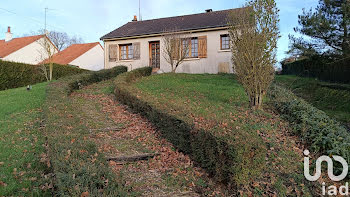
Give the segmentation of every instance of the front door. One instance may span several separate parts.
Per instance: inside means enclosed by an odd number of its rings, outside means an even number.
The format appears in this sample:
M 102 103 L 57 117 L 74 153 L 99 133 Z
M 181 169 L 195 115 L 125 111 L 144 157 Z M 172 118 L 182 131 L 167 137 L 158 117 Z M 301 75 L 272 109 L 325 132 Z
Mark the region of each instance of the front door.
M 160 42 L 158 41 L 154 41 L 156 42 L 151 42 L 149 43 L 150 57 L 150 66 L 153 68 L 160 68 Z

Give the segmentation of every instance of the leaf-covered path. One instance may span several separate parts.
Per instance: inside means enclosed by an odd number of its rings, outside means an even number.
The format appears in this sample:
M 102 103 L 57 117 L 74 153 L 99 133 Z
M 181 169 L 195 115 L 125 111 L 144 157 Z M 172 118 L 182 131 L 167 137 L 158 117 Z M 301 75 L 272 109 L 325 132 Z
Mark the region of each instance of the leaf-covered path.
M 129 163 L 110 161 L 110 166 L 120 179 L 124 181 L 126 186 L 130 187 L 130 194 L 138 196 L 199 196 L 203 195 L 210 196 L 222 196 L 227 195 L 218 185 L 213 183 L 208 176 L 202 169 L 195 167 L 189 157 L 177 151 L 170 143 L 158 136 L 156 129 L 144 118 L 137 114 L 130 112 L 127 107 L 118 103 L 112 93 L 113 89 L 112 81 L 106 81 L 100 83 L 91 85 L 83 89 L 73 93 L 71 96 L 72 100 L 79 110 L 81 117 L 88 128 L 90 128 L 90 138 L 99 146 L 99 152 L 103 153 L 106 157 L 112 157 L 129 156 L 147 153 L 158 153 L 159 155 L 151 159 Z

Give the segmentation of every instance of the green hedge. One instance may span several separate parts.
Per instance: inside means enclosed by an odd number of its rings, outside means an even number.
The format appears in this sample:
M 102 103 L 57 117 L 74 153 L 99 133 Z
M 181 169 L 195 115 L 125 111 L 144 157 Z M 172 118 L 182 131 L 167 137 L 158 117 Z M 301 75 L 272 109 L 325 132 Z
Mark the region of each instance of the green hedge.
M 312 106 L 302 99 L 294 95 L 291 91 L 274 84 L 271 87 L 269 94 L 271 104 L 289 121 L 295 130 L 297 135 L 301 136 L 304 142 L 310 145 L 311 150 L 316 153 L 331 155 L 339 155 L 345 158 L 348 163 L 350 163 L 350 136 L 348 131 L 335 120 L 326 115 L 326 113 Z
M 10 89 L 34 84 L 46 81 L 46 79 L 44 75 L 40 73 L 40 66 L 36 65 L 32 65 L 5 61 L 0 61 L 0 90 Z M 87 70 L 81 69 L 76 67 L 64 65 L 54 64 L 53 75 L 53 79 L 58 79 L 65 76 L 77 74 L 88 71 Z
M 195 129 L 193 120 L 188 120 L 183 117 L 180 117 L 159 109 L 155 104 L 151 104 L 141 96 L 137 92 L 127 80 L 131 78 L 135 80 L 135 78 L 129 76 L 148 76 L 150 73 L 148 68 L 141 68 L 121 75 L 116 78 L 115 85 L 115 93 L 118 100 L 127 105 L 136 112 L 137 112 L 148 118 L 158 130 L 160 135 L 169 141 L 178 149 L 191 157 L 191 159 L 197 163 L 209 173 L 214 176 L 217 181 L 227 184 L 229 188 L 233 189 L 242 184 L 247 184 L 252 180 L 261 176 L 265 163 L 266 150 L 262 142 L 250 136 L 254 134 L 247 132 L 236 132 L 234 137 L 220 134 L 220 132 L 208 131 L 201 129 Z M 242 143 L 233 139 L 249 139 L 249 143 Z M 245 153 L 254 154 L 254 159 Z
M 282 74 L 295 75 L 307 77 L 312 77 L 317 78 L 321 80 L 335 82 L 346 83 L 350 83 L 350 59 L 347 59 L 334 62 L 326 58 L 319 57 L 315 56 L 308 59 L 300 60 L 292 63 L 282 64 Z
M 127 71 L 127 67 L 115 67 L 115 68 L 92 73 L 85 73 L 78 75 L 66 77 L 54 82 L 50 83 L 47 88 L 47 100 L 44 107 L 44 111 L 46 128 L 46 133 L 48 144 L 48 152 L 55 177 L 56 196 L 79 196 L 84 192 L 88 192 L 90 196 L 126 196 L 127 192 L 123 186 L 109 167 L 104 156 L 99 153 L 95 143 L 88 138 L 89 130 L 86 125 L 82 124 L 78 114 L 73 115 L 75 110 L 69 95 L 74 90 L 86 85 L 115 77 L 120 74 Z

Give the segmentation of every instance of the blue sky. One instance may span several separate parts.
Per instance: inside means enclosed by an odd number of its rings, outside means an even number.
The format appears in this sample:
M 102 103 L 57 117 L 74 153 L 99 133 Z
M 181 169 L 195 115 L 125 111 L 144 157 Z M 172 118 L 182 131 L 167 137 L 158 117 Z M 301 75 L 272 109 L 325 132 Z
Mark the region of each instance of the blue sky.
M 14 36 L 18 37 L 44 28 L 44 8 L 47 7 L 50 9 L 47 14 L 48 30 L 63 31 L 72 36 L 76 35 L 82 38 L 86 42 L 97 42 L 101 36 L 132 20 L 133 16 L 138 14 L 138 0 L 1 0 L 0 5 L 0 39 L 4 39 L 5 32 L 7 31 L 7 26 L 11 26 Z M 210 8 L 214 10 L 220 10 L 240 7 L 245 4 L 245 0 L 141 0 L 141 11 L 143 20 L 156 18 L 190 14 L 204 12 L 204 10 Z M 302 8 L 314 8 L 318 5 L 318 0 L 276 0 L 278 8 L 281 10 L 280 15 L 280 29 L 282 38 L 279 40 L 278 49 L 278 60 L 283 59 L 288 48 L 288 34 L 293 33 L 293 29 L 297 24 L 297 18 L 298 14 L 302 13 Z

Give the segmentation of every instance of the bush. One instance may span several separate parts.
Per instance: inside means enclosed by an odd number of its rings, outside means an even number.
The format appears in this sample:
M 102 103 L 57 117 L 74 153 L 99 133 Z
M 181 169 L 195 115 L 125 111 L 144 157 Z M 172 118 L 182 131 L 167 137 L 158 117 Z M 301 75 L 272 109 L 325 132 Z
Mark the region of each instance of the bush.
M 318 154 L 339 155 L 345 158 L 348 163 L 350 163 L 350 136 L 348 131 L 335 120 L 326 115 L 326 113 L 312 106 L 302 99 L 296 96 L 290 91 L 274 84 L 270 90 L 269 96 L 271 104 L 289 121 L 295 130 L 296 134 L 302 137 L 303 141 L 310 145 L 311 150 Z
M 335 82 L 346 83 L 350 83 L 350 60 L 346 59 L 334 62 L 329 59 L 315 56 L 308 59 L 300 60 L 292 63 L 282 64 L 282 74 L 295 75 L 307 77 L 312 77 L 317 78 L 321 80 Z
M 79 196 L 84 192 L 88 192 L 90 196 L 125 196 L 127 193 L 123 187 L 123 183 L 115 177 L 114 173 L 112 173 L 104 156 L 100 154 L 94 142 L 88 138 L 89 132 L 87 126 L 81 123 L 79 114 L 74 114 L 75 110 L 68 95 L 74 90 L 79 88 L 83 85 L 87 85 L 93 83 L 112 78 L 126 71 L 127 67 L 115 67 L 115 68 L 92 73 L 85 73 L 73 76 L 69 76 L 57 81 L 50 83 L 47 88 L 47 100 L 44 108 L 44 112 L 46 124 L 51 126 L 45 128 L 48 144 L 48 152 L 55 177 L 55 186 L 57 190 L 57 196 Z
M 42 82 L 47 81 L 44 75 L 40 73 L 40 66 L 36 65 L 32 65 L 5 61 L 0 61 L 0 90 L 2 90 L 20 87 L 31 85 Z M 53 78 L 58 79 L 62 77 L 82 73 L 88 70 L 81 69 L 76 67 L 65 65 L 54 64 L 53 73 Z
M 231 189 L 240 184 L 247 184 L 251 181 L 261 176 L 265 164 L 266 148 L 260 138 L 257 138 L 255 133 L 235 131 L 231 136 L 224 135 L 220 132 L 214 131 L 210 131 L 195 128 L 193 120 L 189 120 L 185 118 L 173 114 L 165 110 L 161 110 L 160 107 L 153 103 L 147 101 L 144 97 L 140 96 L 137 92 L 127 80 L 131 78 L 135 80 L 134 76 L 148 76 L 150 73 L 148 68 L 144 68 L 119 75 L 115 82 L 115 93 L 118 100 L 127 105 L 132 109 L 146 117 L 156 126 L 161 136 L 169 141 L 178 149 L 188 155 L 203 168 L 205 168 L 209 174 L 213 175 L 217 181 L 227 184 Z M 249 139 L 249 143 L 242 144 L 241 141 Z M 171 108 L 169 111 L 176 110 Z M 129 77 L 130 74 L 134 77 Z
M 146 67 L 142 68 L 136 69 L 130 72 L 126 75 L 126 82 L 130 83 L 131 82 L 135 80 L 144 76 L 147 76 L 151 75 L 152 71 L 152 67 Z

